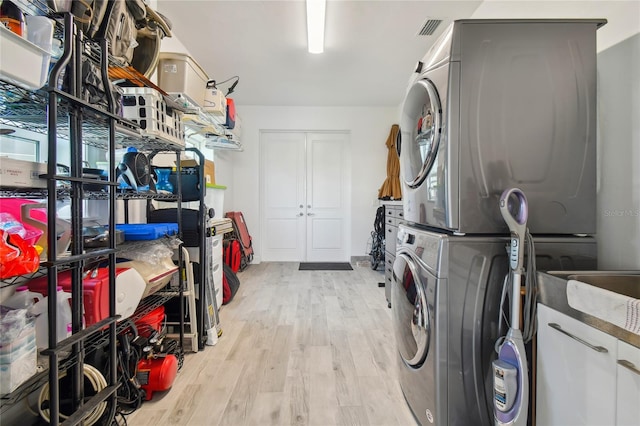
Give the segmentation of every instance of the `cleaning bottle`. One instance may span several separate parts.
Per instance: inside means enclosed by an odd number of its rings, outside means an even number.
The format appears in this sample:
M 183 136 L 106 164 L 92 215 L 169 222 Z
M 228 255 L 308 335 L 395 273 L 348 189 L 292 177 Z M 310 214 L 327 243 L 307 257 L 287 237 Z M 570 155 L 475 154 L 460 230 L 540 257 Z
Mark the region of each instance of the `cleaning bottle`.
M 8 307 L 16 309 L 26 309 L 30 313 L 32 313 L 33 307 L 36 303 L 43 299 L 43 296 L 39 293 L 29 291 L 29 288 L 26 286 L 20 286 L 15 289 L 15 293 L 2 303 L 2 305 Z
M 70 304 L 71 294 L 63 291 L 62 287 L 58 285 L 56 296 L 56 328 L 56 343 L 70 336 L 72 332 L 72 316 Z M 48 322 L 48 297 L 43 298 L 33 306 L 33 314 L 37 315 L 36 320 L 36 343 L 39 349 L 48 348 L 48 337 L 49 333 Z

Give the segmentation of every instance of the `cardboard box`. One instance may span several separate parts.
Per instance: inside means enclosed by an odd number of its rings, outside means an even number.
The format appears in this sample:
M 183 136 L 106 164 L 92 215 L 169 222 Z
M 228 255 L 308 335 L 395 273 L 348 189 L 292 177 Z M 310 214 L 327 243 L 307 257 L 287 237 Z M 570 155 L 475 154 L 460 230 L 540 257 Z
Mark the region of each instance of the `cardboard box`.
M 205 160 L 204 168 L 204 172 L 205 184 L 215 184 L 215 167 L 214 162 L 209 160 Z M 182 159 L 181 162 L 181 167 L 185 168 L 186 167 L 198 167 L 199 165 L 198 161 L 194 159 Z
M 0 186 L 5 187 L 47 188 L 47 179 L 39 179 L 39 174 L 47 174 L 47 164 L 13 159 L 8 157 L 0 157 Z
M 214 184 L 215 186 L 215 166 L 214 162 L 209 160 L 205 160 L 204 170 L 205 178 L 205 183 L 210 184 Z

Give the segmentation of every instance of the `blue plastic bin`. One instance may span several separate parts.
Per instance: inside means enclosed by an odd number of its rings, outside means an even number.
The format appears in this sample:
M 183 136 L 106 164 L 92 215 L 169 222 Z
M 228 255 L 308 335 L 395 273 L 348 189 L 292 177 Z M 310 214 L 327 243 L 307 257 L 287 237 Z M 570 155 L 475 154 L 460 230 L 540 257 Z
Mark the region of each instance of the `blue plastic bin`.
M 124 232 L 125 237 L 125 241 L 138 241 L 153 240 L 168 236 L 173 236 L 178 234 L 178 223 L 151 223 L 149 224 L 116 224 L 116 229 Z

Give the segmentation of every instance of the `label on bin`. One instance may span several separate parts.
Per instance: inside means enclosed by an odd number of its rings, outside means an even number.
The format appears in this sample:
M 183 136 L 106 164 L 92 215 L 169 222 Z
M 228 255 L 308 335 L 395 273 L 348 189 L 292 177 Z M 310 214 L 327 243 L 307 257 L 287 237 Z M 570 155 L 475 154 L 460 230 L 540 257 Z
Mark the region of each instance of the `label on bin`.
M 174 74 L 178 72 L 176 64 L 165 64 L 163 68 L 163 71 L 166 73 L 174 73 Z

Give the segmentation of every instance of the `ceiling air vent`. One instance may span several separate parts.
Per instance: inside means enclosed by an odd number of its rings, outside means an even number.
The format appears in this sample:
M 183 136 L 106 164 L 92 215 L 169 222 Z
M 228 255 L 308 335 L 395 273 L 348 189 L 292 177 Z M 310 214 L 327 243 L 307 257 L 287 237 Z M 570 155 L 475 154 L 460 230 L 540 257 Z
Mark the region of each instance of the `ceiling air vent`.
M 423 25 L 418 33 L 419 36 L 428 36 L 433 35 L 435 31 L 442 21 L 443 20 L 433 19 L 427 19 Z

